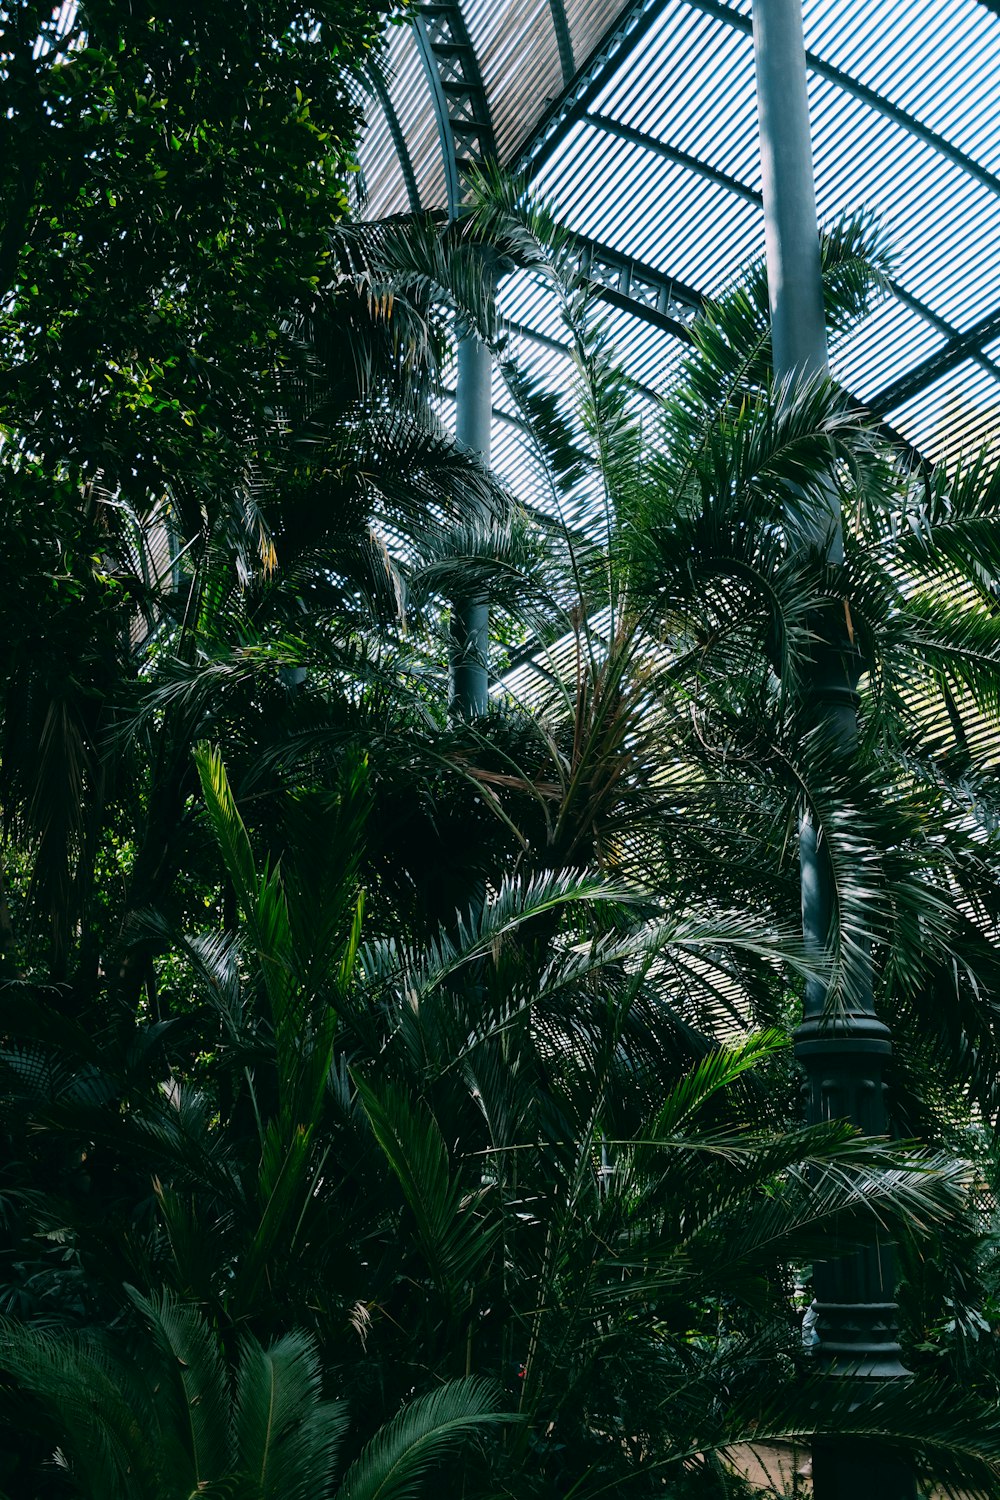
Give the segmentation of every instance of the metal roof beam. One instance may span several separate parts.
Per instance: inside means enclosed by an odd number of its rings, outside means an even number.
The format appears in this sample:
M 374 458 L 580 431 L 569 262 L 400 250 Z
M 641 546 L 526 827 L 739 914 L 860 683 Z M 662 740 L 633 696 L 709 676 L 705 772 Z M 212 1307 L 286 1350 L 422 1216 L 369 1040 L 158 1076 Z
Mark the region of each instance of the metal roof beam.
M 593 103 L 604 83 L 629 48 L 641 40 L 655 24 L 669 0 L 630 0 L 571 81 L 542 117 L 528 141 L 522 144 L 506 166 L 515 175 L 522 175 L 530 180 L 568 132 L 579 115 Z
M 549 0 L 564 85 L 568 85 L 574 77 L 576 70 L 571 34 L 567 17 L 564 0 Z
M 461 195 L 461 190 L 458 178 L 454 138 L 451 131 L 448 102 L 443 89 L 439 72 L 422 17 L 419 12 L 414 15 L 413 30 L 429 91 L 443 161 L 449 217 L 457 216 Z
M 581 268 L 593 279 L 597 293 L 604 300 L 670 333 L 681 342 L 690 345 L 692 338 L 688 323 L 705 305 L 706 299 L 693 289 L 650 267 L 604 245 L 580 235 L 573 235 L 572 239 L 581 252 Z M 863 402 L 847 391 L 850 400 L 859 407 L 871 411 L 880 434 L 915 466 L 927 467 L 927 460 L 909 441 L 884 419 L 883 413 L 891 408 L 887 405 L 876 408 L 872 402 Z M 660 297 L 684 312 L 678 318 L 665 316 L 649 303 L 629 294 L 630 277 L 649 287 L 658 286 Z M 559 348 L 566 348 L 557 341 L 532 334 L 525 326 L 509 324 L 517 331 Z M 621 279 L 615 285 L 593 277 L 594 268 L 604 275 L 616 276 Z M 995 320 L 1000 333 L 1000 311 L 983 320 L 984 326 Z M 651 396 L 657 394 L 636 383 L 636 388 Z M 965 351 L 954 362 L 966 356 L 976 358 L 975 352 Z M 956 347 L 961 336 L 951 330 Z M 979 355 L 980 362 L 990 366 L 991 362 Z M 916 301 L 906 296 L 907 303 Z
M 968 359 L 975 360 L 1000 377 L 1000 368 L 982 353 L 983 346 L 1000 336 L 1000 308 L 995 308 L 962 334 L 955 333 L 943 347 L 927 358 L 906 374 L 882 388 L 867 404 L 874 413 L 881 413 L 893 409 L 920 392 L 924 388 Z
M 581 272 L 605 293 L 614 293 L 649 319 L 681 338 L 689 341 L 687 324 L 705 305 L 705 297 L 695 289 L 658 269 L 623 252 L 584 235 L 573 233 L 570 238 L 578 253 Z

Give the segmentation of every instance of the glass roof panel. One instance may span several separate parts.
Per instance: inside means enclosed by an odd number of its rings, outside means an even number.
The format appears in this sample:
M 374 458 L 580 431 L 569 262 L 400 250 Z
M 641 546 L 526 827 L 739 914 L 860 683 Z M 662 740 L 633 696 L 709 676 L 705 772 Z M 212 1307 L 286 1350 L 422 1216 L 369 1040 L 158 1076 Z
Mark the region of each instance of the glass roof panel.
M 822 219 L 865 210 L 876 217 L 893 252 L 897 292 L 835 355 L 834 371 L 859 400 L 904 399 L 886 418 L 931 457 L 950 451 L 949 421 L 964 443 L 1000 424 L 997 374 L 978 344 L 1000 333 L 1000 16 L 976 0 L 804 0 L 818 202 Z M 740 264 L 763 247 L 749 0 L 462 0 L 461 8 L 486 88 L 503 159 L 533 159 L 533 188 L 577 235 L 619 253 L 599 275 L 632 293 L 622 255 L 686 284 L 695 297 L 717 294 Z M 396 132 L 380 120 L 378 102 L 363 151 L 372 214 L 408 208 L 405 177 L 389 160 L 403 135 L 424 203 L 442 204 L 445 178 L 427 68 L 404 28 L 393 35 L 390 50 Z M 656 289 L 646 274 L 635 318 L 618 306 L 609 316 L 639 386 L 658 385 L 676 342 L 648 320 Z M 513 322 L 559 339 L 558 318 L 533 286 L 504 293 Z M 568 59 L 578 71 L 565 88 Z M 426 13 L 450 9 L 439 0 Z
M 441 207 L 446 203 L 445 174 L 438 131 L 428 97 L 424 70 L 411 27 L 394 27 L 389 31 L 385 69 L 390 106 L 413 170 L 422 207 Z M 392 129 L 382 101 L 374 97 L 366 112 L 371 123 L 359 155 L 369 197 L 365 210 L 366 217 L 377 218 L 409 210 L 411 206 Z
M 934 382 L 899 409 L 888 414 L 891 424 L 921 452 L 933 461 L 952 463 L 961 456 L 969 456 L 980 447 L 985 432 L 996 435 L 1000 405 L 1000 380 L 988 370 L 971 361 L 965 361 Z
M 593 107 L 678 148 L 697 155 L 709 166 L 738 179 L 750 189 L 760 191 L 760 177 L 752 45 L 750 37 L 717 20 L 679 5 L 668 7 L 645 42 L 641 59 L 624 58 Z
M 909 0 L 904 8 L 897 0 L 807 0 L 804 11 L 806 45 L 935 129 L 992 171 L 1000 168 L 1000 130 L 996 116 L 997 80 L 1000 75 L 1000 29 L 995 16 L 976 0 Z
M 740 260 L 762 243 L 762 215 L 757 207 L 694 171 L 600 129 L 581 122 L 535 178 L 535 188 L 543 200 L 551 204 L 567 227 L 659 268 L 710 295 L 719 290 Z
M 494 0 L 466 0 L 463 11 L 490 100 L 499 158 L 504 159 L 521 144 L 524 118 L 537 115 L 545 103 L 561 91 L 563 80 L 550 0 L 518 0 L 517 5 L 497 5 Z
M 832 373 L 860 400 L 869 401 L 882 389 L 945 345 L 945 336 L 931 324 L 893 296 L 875 310 L 860 330 L 838 347 L 831 359 Z
M 616 21 L 620 13 L 630 8 L 619 3 L 609 3 L 605 0 L 556 0 L 564 9 L 572 39 L 575 63 L 579 69 L 584 65 L 593 51 L 600 43 L 605 33 Z
M 826 81 L 813 78 L 810 93 L 818 211 L 822 220 L 857 210 L 870 210 L 881 225 L 892 252 L 900 285 L 962 330 L 996 302 L 1000 275 L 1000 198 L 920 139 L 908 134 L 903 127 Z

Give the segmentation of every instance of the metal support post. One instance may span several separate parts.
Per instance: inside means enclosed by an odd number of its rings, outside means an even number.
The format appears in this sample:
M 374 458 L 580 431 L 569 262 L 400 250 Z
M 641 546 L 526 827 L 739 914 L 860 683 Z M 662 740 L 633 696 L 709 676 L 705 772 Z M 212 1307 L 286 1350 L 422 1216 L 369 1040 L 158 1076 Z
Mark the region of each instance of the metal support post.
M 829 373 L 806 83 L 805 57 L 800 0 L 755 0 L 753 22 L 766 252 L 774 361 L 777 377 L 819 377 Z M 804 546 L 824 546 L 830 563 L 844 560 L 837 498 L 831 489 L 828 515 L 802 516 L 801 539 Z
M 451 619 L 451 677 L 450 700 L 453 714 L 467 721 L 486 714 L 488 704 L 488 679 L 487 670 L 489 614 L 487 601 L 481 594 L 474 592 L 453 600 Z M 490 351 L 472 332 L 460 339 L 457 358 L 456 415 L 456 440 L 460 446 L 480 456 L 485 466 L 489 465 L 492 411 L 492 359 Z
M 753 21 L 769 292 L 775 369 L 778 380 L 826 374 L 827 350 L 808 112 L 801 0 L 754 0 Z M 795 1034 L 795 1054 L 805 1072 L 808 1121 L 847 1117 L 865 1134 L 883 1135 L 887 1128 L 883 1074 L 891 1049 L 890 1031 L 874 1014 L 871 962 L 857 966 L 852 990 L 834 1014 L 828 1014 L 826 987 L 815 980 L 807 984 L 803 1020 Z M 848 1254 L 815 1265 L 818 1356 L 830 1374 L 862 1380 L 905 1376 L 897 1340 L 892 1259 L 888 1245 L 876 1245 Z M 849 758 L 857 745 L 857 654 L 847 635 L 843 610 L 831 609 L 815 622 L 816 643 L 804 692 L 803 719 L 809 731 L 823 737 L 834 752 Z M 869 1442 L 823 1439 L 814 1443 L 813 1480 L 815 1500 L 906 1500 L 915 1493 L 911 1474 Z M 803 933 L 808 947 L 818 955 L 828 948 L 835 916 L 832 868 L 820 831 L 807 813 L 800 824 L 800 867 Z M 832 481 L 828 490 L 828 510 L 800 511 L 790 496 L 788 520 L 800 547 L 815 554 L 818 567 L 844 561 L 839 506 Z

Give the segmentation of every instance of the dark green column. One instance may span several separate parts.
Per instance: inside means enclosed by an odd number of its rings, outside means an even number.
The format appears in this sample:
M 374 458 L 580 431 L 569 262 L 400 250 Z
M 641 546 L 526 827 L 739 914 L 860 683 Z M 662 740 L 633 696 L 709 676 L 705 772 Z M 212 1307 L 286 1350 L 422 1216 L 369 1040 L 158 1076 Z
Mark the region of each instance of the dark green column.
M 488 708 L 488 682 L 487 665 L 489 616 L 487 600 L 480 594 L 472 591 L 453 600 L 451 619 L 450 669 L 450 702 L 453 714 L 468 721 L 482 716 Z M 468 333 L 460 340 L 457 353 L 456 408 L 456 440 L 460 446 L 480 456 L 485 465 L 489 466 L 492 411 L 492 357 L 489 349 L 474 333 Z
M 817 375 L 827 372 L 827 353 L 808 112 L 801 0 L 755 0 L 753 18 L 769 291 L 776 376 Z M 865 1134 L 882 1135 L 888 1130 L 883 1072 L 891 1050 L 890 1032 L 874 1013 L 871 963 L 856 965 L 852 987 L 834 1014 L 828 1013 L 826 987 L 815 980 L 807 985 L 802 1023 L 795 1032 L 795 1054 L 805 1073 L 807 1118 L 811 1121 L 847 1117 Z M 897 1336 L 891 1247 L 873 1244 L 870 1248 L 814 1266 L 819 1360 L 831 1376 L 859 1381 L 859 1390 L 873 1380 L 905 1376 Z M 815 621 L 816 642 L 803 691 L 803 729 L 826 739 L 831 753 L 849 758 L 857 745 L 858 662 L 847 632 L 843 608 L 833 608 Z M 912 1475 L 873 1444 L 851 1440 L 818 1440 L 814 1443 L 813 1481 L 816 1500 L 901 1500 L 914 1494 Z M 818 955 L 828 948 L 836 915 L 831 864 L 819 830 L 807 812 L 800 823 L 800 866 L 803 932 L 808 947 Z M 799 512 L 794 495 L 789 497 L 788 528 L 803 549 L 815 553 L 817 567 L 843 562 L 842 532 L 836 491 L 831 481 L 827 503 Z

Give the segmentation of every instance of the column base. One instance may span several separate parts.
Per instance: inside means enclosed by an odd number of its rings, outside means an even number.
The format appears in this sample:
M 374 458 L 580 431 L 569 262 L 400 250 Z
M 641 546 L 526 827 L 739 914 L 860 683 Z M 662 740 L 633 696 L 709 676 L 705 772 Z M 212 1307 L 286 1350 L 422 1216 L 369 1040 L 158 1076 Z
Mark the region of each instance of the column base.
M 812 1487 L 814 1500 L 916 1500 L 916 1486 L 913 1474 L 898 1458 L 876 1442 L 862 1439 L 817 1437 L 812 1442 Z
M 819 1342 L 815 1349 L 816 1361 L 831 1375 L 844 1378 L 871 1379 L 902 1379 L 910 1373 L 902 1363 L 901 1348 L 897 1340 L 897 1307 L 895 1302 L 831 1302 L 817 1299 L 815 1304 Z

